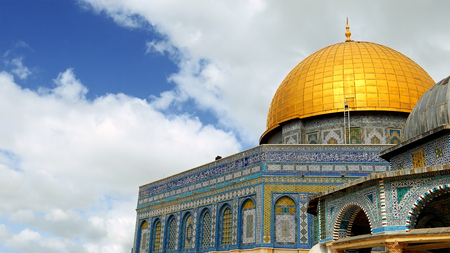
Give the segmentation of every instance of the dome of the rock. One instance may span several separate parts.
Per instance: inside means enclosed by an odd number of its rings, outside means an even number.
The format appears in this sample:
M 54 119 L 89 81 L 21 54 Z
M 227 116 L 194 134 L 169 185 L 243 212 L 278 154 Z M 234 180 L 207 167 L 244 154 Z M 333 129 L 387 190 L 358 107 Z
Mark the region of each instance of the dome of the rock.
M 270 132 L 286 122 L 295 119 L 302 119 L 314 116 L 340 112 L 344 111 L 344 100 L 349 106 L 351 111 L 385 111 L 409 113 L 419 99 L 434 83 L 433 79 L 419 65 L 409 58 L 393 49 L 376 43 L 355 41 L 349 41 L 328 46 L 314 53 L 298 64 L 287 76 L 283 81 L 276 92 L 271 103 L 267 119 L 267 128 L 261 139 Z

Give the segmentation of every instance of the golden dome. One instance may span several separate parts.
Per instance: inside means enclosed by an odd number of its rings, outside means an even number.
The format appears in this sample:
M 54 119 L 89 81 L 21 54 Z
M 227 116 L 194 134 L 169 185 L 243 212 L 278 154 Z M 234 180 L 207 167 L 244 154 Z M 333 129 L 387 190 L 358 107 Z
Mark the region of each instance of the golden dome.
M 349 41 L 332 45 L 318 51 L 308 57 L 296 66 L 287 76 L 281 84 L 275 94 L 271 103 L 267 120 L 267 129 L 261 138 L 284 122 L 297 118 L 301 119 L 313 116 L 339 112 L 343 112 L 345 99 L 351 111 L 392 111 L 409 113 L 422 95 L 426 91 L 434 84 L 433 79 L 416 63 L 404 55 L 388 47 L 374 43 L 368 42 Z

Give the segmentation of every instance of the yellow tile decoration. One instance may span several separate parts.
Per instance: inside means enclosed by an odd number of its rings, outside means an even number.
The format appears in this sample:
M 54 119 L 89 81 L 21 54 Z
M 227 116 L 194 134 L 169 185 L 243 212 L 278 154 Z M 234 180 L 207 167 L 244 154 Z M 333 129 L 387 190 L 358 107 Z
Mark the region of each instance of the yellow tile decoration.
M 304 118 L 331 113 L 343 112 L 344 98 L 353 97 L 355 102 L 351 106 L 351 111 L 392 111 L 409 113 L 423 93 L 435 84 L 432 78 L 416 63 L 404 55 L 388 47 L 370 42 L 350 41 L 332 45 L 315 52 L 300 63 L 286 76 L 276 92 L 271 103 L 267 120 L 267 130 L 263 136 L 282 123 L 295 118 Z
M 149 227 L 148 226 L 146 221 L 144 221 L 141 226 L 142 229 Z
M 153 251 L 158 252 L 160 251 L 160 243 L 161 227 L 161 222 L 158 221 L 156 226 L 155 229 L 154 240 L 154 244 Z
M 232 222 L 232 213 L 230 208 L 226 208 L 223 213 L 222 220 L 222 236 L 221 243 L 224 244 L 230 244 L 231 242 Z
M 270 242 L 271 228 L 271 217 L 272 213 L 271 209 L 272 203 L 271 197 L 273 192 L 320 192 L 331 188 L 337 185 L 292 185 L 270 184 L 264 184 L 264 209 L 263 226 L 264 242 Z M 290 201 L 291 204 L 282 204 L 285 205 L 296 205 L 290 198 L 286 197 L 287 198 L 281 198 L 277 201 L 283 200 L 284 201 Z M 280 213 L 283 210 L 280 208 Z M 318 183 L 321 180 L 317 180 Z M 295 208 L 293 211 L 295 212 Z
M 426 165 L 425 151 L 423 150 L 421 150 L 417 152 L 412 154 L 413 169 L 414 168 L 418 168 L 425 167 Z
M 255 204 L 252 200 L 248 199 L 249 200 L 246 200 L 243 206 L 243 209 L 246 209 L 255 208 Z
M 279 205 L 290 206 L 294 206 L 296 205 L 294 201 L 291 198 L 287 197 L 283 197 L 279 199 L 276 204 L 277 206 Z

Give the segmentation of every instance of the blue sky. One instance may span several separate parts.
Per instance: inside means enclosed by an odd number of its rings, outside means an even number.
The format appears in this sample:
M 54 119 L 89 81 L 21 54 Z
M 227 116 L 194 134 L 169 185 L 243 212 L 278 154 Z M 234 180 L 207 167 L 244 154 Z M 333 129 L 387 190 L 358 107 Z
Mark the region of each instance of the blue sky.
M 180 1 L 117 0 L 58 0 L 50 1 L 0 0 L 0 252 L 129 252 L 133 244 L 138 186 L 213 161 L 216 155 L 226 156 L 255 146 L 265 129 L 266 118 L 271 99 L 279 85 L 292 68 L 310 54 L 322 48 L 345 40 L 345 18 L 349 17 L 352 39 L 379 43 L 400 51 L 421 65 L 437 82 L 450 74 L 449 1 L 379 1 L 375 3 L 358 1 Z
M 156 54 L 146 54 L 146 42 L 161 38 L 161 34 L 155 33 L 150 25 L 141 28 L 131 29 L 119 26 L 110 18 L 105 15 L 97 15 L 82 7 L 75 1 L 20 1 L 2 1 L 0 11 L 1 23 L 0 27 L 2 36 L 0 47 L 2 54 L 9 51 L 9 57 L 23 57 L 22 62 L 34 73 L 19 84 L 33 90 L 42 85 L 52 87 L 55 74 L 63 71 L 68 68 L 73 68 L 78 76 L 89 89 L 88 98 L 90 99 L 109 93 L 123 93 L 145 99 L 151 94 L 158 94 L 163 91 L 172 89 L 174 85 L 167 82 L 168 75 L 176 71 L 177 67 L 174 62 L 162 55 Z

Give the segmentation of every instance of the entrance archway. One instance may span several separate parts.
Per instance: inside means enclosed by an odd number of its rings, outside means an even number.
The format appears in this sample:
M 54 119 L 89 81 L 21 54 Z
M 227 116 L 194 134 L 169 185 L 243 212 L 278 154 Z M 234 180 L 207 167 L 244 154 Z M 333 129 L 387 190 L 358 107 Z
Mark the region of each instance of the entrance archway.
M 412 229 L 430 228 L 441 227 L 450 227 L 450 189 L 449 185 L 443 185 L 429 190 L 425 193 L 415 202 L 408 215 L 406 227 L 406 231 L 410 231 Z
M 365 210 L 357 204 L 352 204 L 344 207 L 340 214 L 339 214 L 334 227 L 333 235 L 333 239 L 335 240 L 346 237 L 350 236 L 354 236 L 366 234 L 371 234 L 372 230 L 371 223 Z

